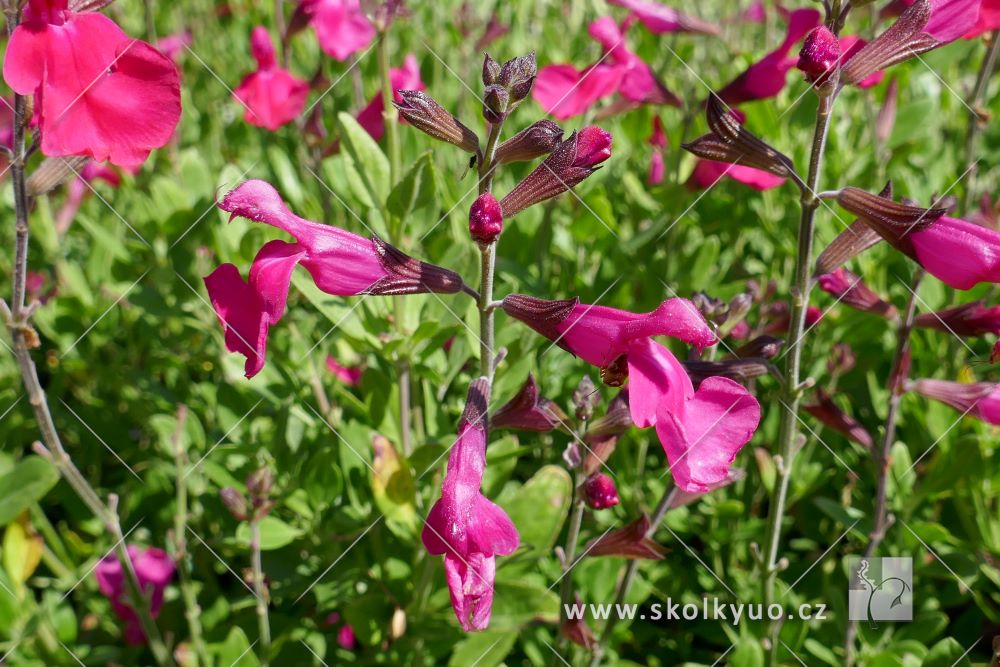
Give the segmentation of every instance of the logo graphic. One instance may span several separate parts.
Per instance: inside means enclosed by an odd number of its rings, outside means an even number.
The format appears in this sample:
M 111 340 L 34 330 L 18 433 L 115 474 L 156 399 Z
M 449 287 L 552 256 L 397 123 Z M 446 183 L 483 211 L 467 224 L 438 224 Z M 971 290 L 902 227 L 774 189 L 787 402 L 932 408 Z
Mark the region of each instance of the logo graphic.
M 868 621 L 871 629 L 878 629 L 878 621 L 912 621 L 913 600 L 912 577 L 912 558 L 871 558 L 861 560 L 852 572 L 852 578 L 849 589 L 849 619 L 855 621 Z

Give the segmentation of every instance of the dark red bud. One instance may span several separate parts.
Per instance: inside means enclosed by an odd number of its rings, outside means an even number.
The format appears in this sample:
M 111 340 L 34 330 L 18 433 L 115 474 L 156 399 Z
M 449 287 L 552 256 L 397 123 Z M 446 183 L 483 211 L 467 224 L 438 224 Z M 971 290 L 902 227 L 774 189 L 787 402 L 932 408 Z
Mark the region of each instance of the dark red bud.
M 596 510 L 604 509 L 618 505 L 620 501 L 617 492 L 614 482 L 609 476 L 603 473 L 597 473 L 588 478 L 584 483 L 583 487 L 585 500 L 588 506 Z
M 805 38 L 796 67 L 803 72 L 808 80 L 812 82 L 821 82 L 831 72 L 837 68 L 841 53 L 840 41 L 826 26 L 821 26 L 811 31 Z
M 479 243 L 485 244 L 494 243 L 503 231 L 503 213 L 499 203 L 492 194 L 487 192 L 481 195 L 472 205 L 469 216 L 469 229 L 471 238 Z

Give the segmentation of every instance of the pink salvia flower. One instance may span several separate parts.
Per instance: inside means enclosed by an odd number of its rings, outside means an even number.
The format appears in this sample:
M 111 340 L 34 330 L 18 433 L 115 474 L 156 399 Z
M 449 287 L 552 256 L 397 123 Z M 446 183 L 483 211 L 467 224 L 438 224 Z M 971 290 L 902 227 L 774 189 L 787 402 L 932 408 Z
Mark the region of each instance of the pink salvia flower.
M 328 355 L 325 362 L 326 369 L 345 384 L 351 387 L 357 386 L 360 382 L 364 370 L 359 366 L 345 366 L 341 364 L 332 356 Z
M 821 82 L 827 78 L 829 74 L 838 67 L 841 57 L 841 41 L 824 25 L 812 30 L 805 38 L 796 67 L 806 75 L 807 80 L 814 83 Z
M 624 30 L 610 17 L 603 17 L 590 24 L 588 31 L 592 38 L 600 43 L 608 55 L 606 61 L 617 67 L 621 77 L 617 90 L 626 101 L 637 104 L 647 103 L 680 106 L 680 100 L 659 81 L 648 64 L 630 50 L 625 40 Z
M 979 13 L 978 19 L 974 26 L 963 37 L 966 39 L 973 39 L 985 33 L 1000 29 L 1000 0 L 982 0 Z
M 858 276 L 840 266 L 835 272 L 819 276 L 818 283 L 821 289 L 835 297 L 841 302 L 858 310 L 875 314 L 892 319 L 898 316 L 897 309 L 891 304 L 885 301 Z
M 759 191 L 765 191 L 776 188 L 784 184 L 785 179 L 756 168 L 710 160 L 699 159 L 687 183 L 689 188 L 699 190 L 711 187 L 723 177 L 728 177 Z
M 958 411 L 993 425 L 1000 425 L 1000 384 L 990 383 L 978 383 L 968 384 L 932 379 L 921 379 L 912 383 L 911 388 L 920 394 L 946 404 Z
M 171 138 L 181 114 L 179 74 L 173 62 L 148 43 L 128 37 L 113 20 L 96 12 L 78 12 L 68 9 L 68 0 L 30 0 L 21 23 L 14 31 L 7 46 L 3 69 L 4 79 L 16 93 L 36 96 L 36 116 L 42 137 L 41 150 L 47 156 L 83 155 L 122 166 L 133 166 L 142 163 L 152 150 L 164 146 Z
M 671 8 L 649 0 L 609 0 L 611 4 L 620 6 L 630 10 L 646 27 L 649 31 L 655 34 L 674 33 L 678 32 L 687 33 L 695 33 L 707 35 L 718 35 L 720 31 L 719 26 L 681 13 Z
M 408 54 L 404 60 L 403 68 L 390 68 L 390 79 L 394 100 L 398 103 L 404 101 L 399 90 L 416 91 L 426 90 L 426 86 L 420 76 L 419 65 L 414 55 Z M 383 103 L 381 93 L 377 93 L 357 115 L 357 121 L 374 139 L 380 140 L 384 134 Z
M 737 16 L 737 20 L 749 23 L 764 23 L 767 17 L 765 4 L 763 0 L 754 0 L 749 7 Z
M 622 71 L 616 66 L 606 63 L 599 63 L 581 71 L 572 65 L 566 64 L 547 65 L 539 69 L 532 94 L 545 112 L 560 120 L 584 114 L 598 100 L 612 95 L 619 89 Z
M 110 600 L 114 612 L 124 623 L 124 635 L 128 644 L 143 644 L 146 640 L 139 619 L 134 609 L 129 605 L 125 576 L 121 564 L 115 555 L 107 555 L 99 562 L 94 571 L 101 593 Z M 129 544 L 127 552 L 144 595 L 150 595 L 150 614 L 154 619 L 159 615 L 164 599 L 164 591 L 174 575 L 175 564 L 168 554 L 161 549 L 153 547 L 142 549 Z
M 183 31 L 164 36 L 156 42 L 156 48 L 173 61 L 178 62 L 182 53 L 192 44 L 192 34 L 188 31 Z
M 942 217 L 928 228 L 903 237 L 904 251 L 923 266 L 928 272 L 955 289 L 968 290 L 980 283 L 1000 283 L 1000 232 L 960 219 Z
M 595 473 L 586 479 L 583 486 L 583 494 L 587 505 L 591 508 L 597 510 L 609 508 L 619 504 L 620 501 L 615 484 L 611 477 L 603 473 Z
M 255 257 L 246 282 L 242 279 L 238 268 L 232 264 L 223 264 L 205 279 L 206 288 L 224 329 L 227 349 L 247 356 L 245 371 L 249 379 L 263 368 L 269 328 L 283 317 L 293 269 L 299 264 L 307 269 L 320 290 L 339 297 L 366 294 L 411 294 L 432 291 L 455 294 L 463 285 L 458 274 L 413 259 L 378 238 L 367 239 L 338 228 L 306 220 L 292 213 L 273 186 L 261 180 L 251 180 L 244 183 L 225 196 L 219 207 L 233 215 L 276 227 L 295 237 L 296 243 L 273 240 L 264 245 Z
M 1000 306 L 987 307 L 984 302 L 978 301 L 931 313 L 924 313 L 917 316 L 916 321 L 917 326 L 934 329 L 965 337 L 979 336 L 987 333 L 1000 334 Z
M 375 29 L 362 11 L 359 0 L 303 0 L 296 10 L 293 25 L 305 20 L 314 28 L 320 46 L 325 53 L 336 60 L 343 61 L 353 54 L 363 50 L 372 42 L 376 35 Z
M 274 131 L 298 117 L 304 109 L 309 89 L 308 82 L 296 78 L 277 64 L 273 44 L 266 28 L 259 26 L 253 29 L 251 36 L 251 51 L 257 63 L 258 69 L 244 78 L 232 95 L 245 107 L 244 120 L 252 125 Z
M 481 488 L 486 460 L 486 412 L 490 386 L 485 378 L 479 378 L 470 386 L 466 408 L 459 425 L 459 436 L 450 452 L 441 497 L 432 507 L 422 533 L 423 544 L 432 555 L 444 555 L 445 572 L 454 611 L 463 629 L 467 631 L 485 630 L 491 617 L 497 555 L 510 555 L 520 544 L 517 530 L 504 510 L 483 496 Z
M 727 104 L 734 105 L 752 101 L 766 99 L 777 96 L 785 86 L 788 72 L 796 65 L 797 58 L 789 55 L 793 47 L 821 22 L 821 16 L 818 11 L 811 9 L 799 9 L 790 13 L 788 19 L 788 32 L 784 41 L 778 48 L 764 56 L 718 92 L 718 96 Z

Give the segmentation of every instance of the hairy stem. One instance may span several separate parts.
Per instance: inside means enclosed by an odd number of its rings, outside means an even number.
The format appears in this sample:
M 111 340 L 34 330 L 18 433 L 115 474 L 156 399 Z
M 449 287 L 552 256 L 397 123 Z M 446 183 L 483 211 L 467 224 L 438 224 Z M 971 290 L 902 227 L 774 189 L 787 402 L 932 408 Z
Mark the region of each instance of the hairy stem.
M 890 392 L 890 396 L 884 431 L 880 449 L 873 452 L 878 475 L 873 527 L 862 559 L 868 559 L 872 557 L 881 543 L 891 522 L 887 508 L 887 492 L 892 446 L 895 440 L 896 423 L 906 378 L 908 358 L 916 311 L 916 292 L 925 274 L 924 270 L 918 267 L 912 280 L 911 291 L 904 315 L 897 330 L 897 346 L 888 383 Z M 854 644 L 858 629 L 856 621 L 848 621 L 845 637 L 845 666 L 851 667 L 855 660 Z
M 271 635 L 268 614 L 268 603 L 262 566 L 260 525 L 258 518 L 254 517 L 251 521 L 251 543 L 253 587 L 256 599 L 256 610 L 259 632 L 259 640 L 261 645 L 260 660 L 262 666 L 267 667 L 270 659 Z
M 978 74 L 977 80 L 968 100 L 967 104 L 974 112 L 967 129 L 965 148 L 965 163 L 969 171 L 966 178 L 963 210 L 968 211 L 973 204 L 976 191 L 976 179 L 978 172 L 978 162 L 976 158 L 979 136 L 985 125 L 984 119 L 979 115 L 979 108 L 982 104 L 1000 52 L 1000 32 L 993 32 L 990 37 L 991 43 L 988 51 L 983 61 Z
M 650 519 L 650 526 L 646 536 L 652 537 L 668 511 L 678 491 L 678 487 L 674 484 L 670 484 L 665 490 Z M 608 644 L 619 619 L 616 614 L 610 614 L 598 641 L 595 646 L 593 654 L 589 663 L 589 667 L 599 667 L 603 658 L 605 648 Z M 615 609 L 624 603 L 631 585 L 637 573 L 640 563 L 639 559 L 633 559 L 628 562 L 624 574 L 620 577 L 613 604 Z
M 116 544 L 115 551 L 124 573 L 132 604 L 145 633 L 155 660 L 160 665 L 174 665 L 173 660 L 150 614 L 148 601 L 143 594 L 127 551 L 116 512 L 102 501 L 95 490 L 79 471 L 66 451 L 53 421 L 46 394 L 41 384 L 30 350 L 37 345 L 37 334 L 29 322 L 31 311 L 25 304 L 29 228 L 28 224 L 29 204 L 26 188 L 25 162 L 26 156 L 25 128 L 28 121 L 26 114 L 27 102 L 23 95 L 14 95 L 12 151 L 10 168 L 15 210 L 15 232 L 12 303 L 9 308 L 0 302 L 13 345 L 13 350 L 27 396 L 38 423 L 44 444 L 36 443 L 35 450 L 51 461 L 89 509 L 98 517 L 111 533 Z M 20 22 L 20 13 L 7 15 L 8 38 Z
M 819 97 L 808 175 L 801 198 L 801 212 L 794 284 L 792 288 L 792 306 L 787 340 L 789 344 L 786 361 L 777 454 L 775 460 L 777 474 L 769 509 L 765 545 L 763 583 L 763 596 L 765 605 L 773 603 L 775 583 L 778 574 L 782 523 L 784 518 L 789 485 L 797 446 L 798 426 L 798 415 L 802 393 L 801 380 L 802 357 L 801 352 L 801 340 L 805 332 L 805 322 L 811 288 L 810 276 L 812 268 L 815 224 L 815 214 L 822 201 L 815 194 L 819 188 L 824 156 L 835 96 Z M 773 664 L 776 654 L 775 647 L 780 624 L 775 622 L 772 629 L 771 655 Z
M 585 506 L 584 500 L 580 492 L 580 487 L 583 481 L 581 475 L 578 470 L 574 477 L 574 497 L 569 516 L 567 537 L 564 552 L 564 564 L 560 591 L 561 595 L 560 618 L 562 623 L 567 622 L 566 607 L 572 603 L 573 591 L 571 570 L 574 562 Z
M 187 406 L 179 405 L 177 412 L 177 426 L 173 439 L 175 462 L 176 488 L 173 537 L 174 559 L 177 565 L 178 581 L 195 658 L 194 667 L 212 665 L 204 640 L 200 618 L 202 611 L 198 603 L 196 591 L 191 576 L 191 563 L 187 548 L 186 536 L 188 520 L 188 507 L 187 468 L 189 461 L 183 435 L 187 414 Z

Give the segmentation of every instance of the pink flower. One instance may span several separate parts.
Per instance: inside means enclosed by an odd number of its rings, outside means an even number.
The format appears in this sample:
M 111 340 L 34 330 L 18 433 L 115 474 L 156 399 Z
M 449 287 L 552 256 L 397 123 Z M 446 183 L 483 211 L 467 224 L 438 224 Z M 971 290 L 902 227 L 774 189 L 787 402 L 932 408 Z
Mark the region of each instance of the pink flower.
M 357 642 L 355 633 L 352 626 L 346 623 L 337 631 L 337 642 L 340 647 L 346 650 L 355 650 L 357 647 Z
M 341 364 L 332 356 L 328 355 L 325 362 L 326 368 L 330 372 L 342 382 L 351 387 L 357 386 L 360 382 L 364 370 L 359 366 L 345 366 Z
M 973 39 L 985 33 L 1000 29 L 1000 0 L 982 0 L 977 21 L 973 27 L 963 37 L 966 39 Z
M 860 311 L 875 314 L 892 319 L 898 317 L 897 309 L 891 304 L 885 301 L 858 276 L 840 266 L 835 272 L 819 276 L 818 283 L 821 289 L 835 297 L 845 304 Z
M 539 69 L 532 95 L 546 112 L 561 120 L 583 114 L 596 102 L 617 92 L 629 105 L 650 104 L 661 104 L 680 106 L 680 100 L 663 85 L 644 61 L 627 47 L 622 29 L 612 17 L 602 17 L 592 23 L 588 29 L 590 36 L 601 44 L 606 54 L 597 63 L 581 71 L 570 65 L 549 65 Z
M 807 79 L 812 82 L 821 82 L 826 79 L 828 74 L 839 66 L 842 52 L 840 40 L 825 25 L 821 25 L 810 32 L 805 38 L 796 67 L 805 74 Z
M 968 290 L 980 283 L 1000 283 L 1000 232 L 959 219 L 942 217 L 928 228 L 903 237 L 901 249 L 922 265 L 928 272 L 955 289 Z
M 650 165 L 648 180 L 649 184 L 656 185 L 663 181 L 665 173 L 664 153 L 669 144 L 668 139 L 664 131 L 661 119 L 657 116 L 652 120 L 652 132 L 647 142 L 653 149 Z
M 752 65 L 735 79 L 719 91 L 718 95 L 726 104 L 735 105 L 746 102 L 771 98 L 779 94 L 786 84 L 787 74 L 796 64 L 797 58 L 789 55 L 792 47 L 821 22 L 821 16 L 818 11 L 811 9 L 799 9 L 790 13 L 788 19 L 789 24 L 786 38 L 780 46 Z
M 175 62 L 179 60 L 181 53 L 192 44 L 192 35 L 188 30 L 164 36 L 156 42 L 156 48 L 169 58 Z
M 95 569 L 95 575 L 101 593 L 110 600 L 114 612 L 124 623 L 124 634 L 127 642 L 131 644 L 140 644 L 146 641 L 141 625 L 135 611 L 126 601 L 128 597 L 125 576 L 121 564 L 115 555 L 108 555 L 99 562 Z M 151 593 L 150 606 L 150 614 L 154 619 L 158 616 L 162 607 L 165 589 L 173 577 L 175 564 L 166 552 L 161 549 L 153 547 L 142 549 L 129 545 L 127 550 L 138 580 L 139 585 L 145 595 Z
M 619 387 L 628 379 L 630 416 L 637 427 L 644 428 L 655 425 L 678 486 L 689 491 L 698 491 L 724 478 L 736 454 L 751 437 L 759 421 L 759 403 L 740 385 L 726 378 L 710 377 L 702 382 L 696 393 L 685 369 L 668 349 L 653 341 L 653 336 L 668 335 L 701 348 L 717 342 L 716 336 L 691 302 L 678 298 L 668 300 L 652 313 L 638 314 L 606 307 L 580 304 L 578 300 L 550 301 L 515 294 L 504 298 L 503 309 L 508 315 L 520 320 L 568 351 L 601 369 L 601 378 L 608 384 Z
M 292 76 L 288 71 L 278 66 L 273 45 L 266 28 L 259 26 L 253 29 L 251 36 L 251 50 L 259 68 L 256 71 L 246 76 L 233 93 L 235 98 L 246 107 L 244 115 L 244 119 L 247 123 L 273 131 L 295 119 L 304 109 L 309 89 L 309 84 Z
M 781 186 L 786 179 L 755 168 L 710 160 L 699 159 L 688 181 L 688 186 L 694 189 L 704 189 L 712 186 L 723 177 L 727 177 L 749 186 L 758 191 L 766 191 Z
M 840 45 L 843 55 L 840 62 L 845 62 L 865 46 L 867 45 L 868 41 L 856 36 L 845 36 L 840 39 Z M 879 70 L 855 84 L 858 88 L 867 89 L 876 86 L 884 80 L 885 74 L 884 70 Z
M 987 307 L 982 300 L 931 313 L 924 313 L 917 316 L 916 321 L 917 326 L 934 329 L 963 337 L 979 336 L 987 333 L 1000 334 L 1000 305 Z
M 584 113 L 600 99 L 613 95 L 618 89 L 621 79 L 621 70 L 612 64 L 599 63 L 581 71 L 569 64 L 548 65 L 539 69 L 532 94 L 545 112 L 560 120 L 564 120 Z
M 1000 384 L 988 383 L 977 383 L 969 384 L 929 379 L 921 379 L 912 383 L 912 389 L 925 396 L 946 404 L 958 411 L 994 425 L 1000 425 Z
M 518 548 L 520 540 L 517 530 L 504 510 L 483 496 L 481 488 L 486 460 L 486 412 L 490 385 L 484 377 L 470 385 L 466 408 L 460 421 L 458 438 L 450 452 L 441 497 L 432 507 L 422 533 L 423 544 L 432 555 L 444 555 L 445 572 L 454 611 L 463 629 L 469 631 L 487 629 L 491 615 L 497 555 L 509 555 Z
M 69 9 L 67 0 L 29 0 L 22 23 L 14 30 L 7 47 L 3 71 L 7 83 L 17 94 L 35 95 L 36 112 L 42 137 L 41 151 L 48 156 L 83 155 L 122 166 L 142 164 L 152 150 L 166 144 L 172 136 L 181 114 L 179 78 L 176 66 L 169 59 L 146 42 L 130 38 L 110 18 L 95 12 L 76 12 Z
M 219 205 L 221 209 L 240 217 L 274 226 L 296 238 L 295 244 L 274 239 L 263 246 L 253 261 L 247 283 L 242 279 L 238 268 L 232 264 L 222 264 L 204 280 L 213 305 L 225 330 L 226 348 L 247 357 L 245 372 L 249 379 L 264 367 L 268 329 L 283 317 L 293 269 L 300 264 L 308 270 L 319 289 L 329 294 L 344 296 L 363 294 L 409 294 L 432 291 L 454 293 L 463 287 L 458 274 L 413 259 L 378 238 L 367 239 L 338 228 L 305 220 L 292 213 L 273 186 L 261 180 L 251 180 L 244 183 L 228 194 Z
M 390 79 L 395 102 L 400 103 L 404 101 L 399 92 L 400 90 L 415 91 L 425 90 L 426 86 L 420 78 L 419 65 L 414 55 L 410 54 L 405 57 L 403 68 L 390 68 Z M 357 115 L 357 121 L 374 139 L 380 140 L 384 134 L 383 103 L 381 93 L 377 93 Z
M 302 0 L 295 13 L 293 24 L 303 20 L 307 21 L 314 29 L 321 48 L 330 57 L 343 61 L 353 54 L 366 48 L 376 36 L 376 30 L 362 12 L 359 0 Z
M 754 0 L 749 7 L 737 16 L 737 20 L 749 23 L 764 23 L 766 20 L 766 9 L 763 0 Z
M 486 192 L 477 198 L 470 209 L 469 220 L 469 230 L 471 238 L 481 244 L 494 243 L 503 231 L 503 212 L 499 203 L 492 193 Z
M 629 9 L 645 25 L 647 29 L 656 34 L 679 32 L 694 33 L 709 35 L 718 35 L 720 31 L 719 26 L 693 17 L 687 16 L 671 8 L 649 0 L 609 0 L 611 4 L 617 5 Z

